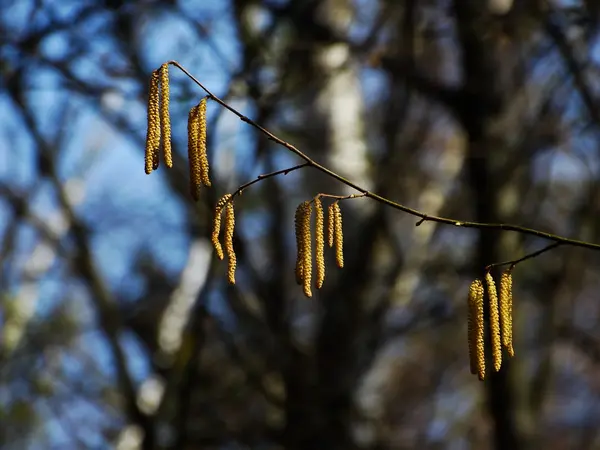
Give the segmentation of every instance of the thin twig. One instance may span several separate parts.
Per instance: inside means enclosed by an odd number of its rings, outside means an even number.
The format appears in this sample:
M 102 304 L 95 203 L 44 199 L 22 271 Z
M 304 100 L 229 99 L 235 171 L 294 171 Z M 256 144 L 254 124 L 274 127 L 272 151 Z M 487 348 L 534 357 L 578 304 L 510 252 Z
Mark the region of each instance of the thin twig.
M 304 163 L 302 164 L 265 174 L 258 175 L 255 179 L 242 185 L 232 194 L 232 198 L 236 196 L 241 196 L 244 190 L 249 187 L 256 183 L 275 176 L 282 175 L 280 174 L 286 175 L 291 172 L 309 166 L 309 163 Z
M 366 197 L 365 193 L 360 194 L 340 195 L 328 194 L 322 193 L 317 196 L 327 198 L 332 198 L 338 200 L 338 201 L 343 200 L 354 199 L 359 198 Z
M 506 265 L 510 265 L 511 269 L 518 264 L 529 259 L 536 257 L 559 246 L 564 244 L 561 242 L 555 242 L 539 250 L 526 255 L 518 259 L 495 263 L 489 265 L 485 267 L 486 272 L 491 270 L 494 266 L 495 267 Z
M 272 141 L 300 157 L 306 162 L 306 167 L 312 167 L 348 186 L 356 190 L 365 196 L 392 208 L 396 209 L 420 218 L 416 226 L 428 221 L 465 228 L 511 231 L 543 238 L 557 243 L 597 250 L 600 250 L 600 244 L 573 239 L 534 229 L 512 224 L 496 223 L 485 223 L 459 220 L 437 216 L 433 216 L 390 200 L 375 193 L 371 192 L 318 163 L 294 146 L 275 135 L 235 109 L 215 95 L 181 65 L 176 60 L 168 62 L 179 69 L 208 94 L 209 98 L 216 102 L 265 135 Z

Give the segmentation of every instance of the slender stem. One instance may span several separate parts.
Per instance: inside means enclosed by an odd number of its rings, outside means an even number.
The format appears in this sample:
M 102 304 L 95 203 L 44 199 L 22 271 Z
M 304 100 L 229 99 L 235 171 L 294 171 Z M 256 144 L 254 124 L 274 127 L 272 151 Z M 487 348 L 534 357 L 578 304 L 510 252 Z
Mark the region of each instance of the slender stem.
M 286 175 L 291 172 L 309 166 L 308 162 L 302 164 L 265 174 L 258 175 L 255 179 L 242 185 L 232 194 L 232 198 L 236 196 L 242 195 L 243 191 L 254 184 L 264 180 L 268 178 L 274 177 L 282 174 Z
M 343 200 L 359 198 L 366 197 L 365 193 L 361 194 L 353 194 L 342 196 L 344 195 L 338 195 L 321 193 L 318 196 L 320 197 L 336 199 L 337 200 Z
M 170 64 L 178 68 L 195 83 L 206 92 L 209 98 L 216 102 L 265 135 L 272 141 L 300 157 L 306 162 L 305 166 L 314 168 L 361 193 L 365 196 L 390 207 L 420 218 L 416 225 L 418 226 L 427 221 L 466 228 L 510 231 L 542 238 L 562 244 L 591 249 L 600 250 L 600 244 L 573 239 L 538 230 L 517 225 L 500 223 L 485 223 L 469 221 L 463 221 L 455 219 L 431 215 L 395 202 L 370 191 L 360 186 L 318 163 L 291 144 L 281 139 L 229 105 L 215 95 L 182 66 L 176 61 L 169 61 Z
M 497 263 L 489 264 L 491 265 L 486 266 L 485 270 L 490 271 L 494 267 L 506 265 L 510 265 L 511 269 L 518 264 L 529 259 L 536 257 L 546 252 L 551 250 L 564 244 L 565 243 L 559 242 L 555 242 L 539 250 L 526 255 L 521 258 L 515 260 L 511 260 Z

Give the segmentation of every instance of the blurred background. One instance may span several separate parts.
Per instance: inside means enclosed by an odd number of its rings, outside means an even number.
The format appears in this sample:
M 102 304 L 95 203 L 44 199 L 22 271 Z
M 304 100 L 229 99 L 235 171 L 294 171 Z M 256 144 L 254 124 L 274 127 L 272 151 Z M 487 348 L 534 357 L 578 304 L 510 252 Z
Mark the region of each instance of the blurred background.
M 531 449 L 600 449 L 600 350 L 599 253 L 565 246 L 518 265 L 514 273 L 516 357 L 482 383 L 469 373 L 466 334 L 466 296 L 469 284 L 489 263 L 518 258 L 549 243 L 529 236 L 417 223 L 417 219 L 363 198 L 343 203 L 346 268 L 338 270 L 329 254 L 325 286 L 308 301 L 294 281 L 295 244 L 293 218 L 297 204 L 321 192 L 343 195 L 353 191 L 313 170 L 301 170 L 253 185 L 236 202 L 237 286 L 226 285 L 226 264 L 215 259 L 209 240 L 215 199 L 261 174 L 302 162 L 212 102 L 208 106 L 209 154 L 213 184 L 196 204 L 188 197 L 186 115 L 204 93 L 175 68 L 171 68 L 171 107 L 175 168 L 143 174 L 148 75 L 163 62 L 176 59 L 218 96 L 312 157 L 364 187 L 425 213 L 465 220 L 512 223 L 600 243 L 599 137 L 600 127 L 600 4 L 593 0 L 219 0 L 160 1 L 92 0 L 0 0 L 0 449 Z

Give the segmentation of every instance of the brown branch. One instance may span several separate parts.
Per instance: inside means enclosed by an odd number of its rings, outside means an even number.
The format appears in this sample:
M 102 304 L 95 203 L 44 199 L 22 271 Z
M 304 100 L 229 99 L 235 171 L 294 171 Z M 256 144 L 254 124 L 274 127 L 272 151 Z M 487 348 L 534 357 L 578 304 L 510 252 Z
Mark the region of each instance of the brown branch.
M 244 190 L 254 184 L 264 180 L 268 178 L 274 177 L 280 175 L 286 175 L 291 172 L 309 166 L 309 163 L 305 163 L 298 165 L 285 169 L 280 170 L 265 174 L 258 175 L 255 179 L 242 185 L 232 194 L 232 198 L 236 196 L 241 196 Z
M 195 83 L 207 93 L 208 97 L 237 116 L 242 121 L 247 123 L 265 135 L 268 139 L 285 148 L 305 161 L 302 167 L 311 167 L 340 182 L 356 190 L 365 196 L 394 209 L 413 215 L 421 219 L 416 225 L 418 226 L 427 221 L 464 228 L 472 228 L 484 230 L 497 230 L 510 231 L 542 238 L 562 244 L 596 250 L 600 250 L 600 244 L 569 238 L 543 231 L 512 224 L 496 223 L 486 223 L 460 220 L 430 215 L 415 209 L 411 208 L 369 191 L 315 161 L 293 145 L 276 136 L 268 130 L 241 113 L 215 95 L 188 71 L 176 61 L 169 61 L 168 63 L 178 68 Z
M 555 242 L 539 250 L 526 255 L 518 259 L 495 263 L 489 265 L 485 267 L 486 272 L 490 271 L 493 267 L 497 267 L 505 265 L 510 265 L 510 270 L 518 264 L 527 260 L 538 256 L 564 244 L 560 242 Z

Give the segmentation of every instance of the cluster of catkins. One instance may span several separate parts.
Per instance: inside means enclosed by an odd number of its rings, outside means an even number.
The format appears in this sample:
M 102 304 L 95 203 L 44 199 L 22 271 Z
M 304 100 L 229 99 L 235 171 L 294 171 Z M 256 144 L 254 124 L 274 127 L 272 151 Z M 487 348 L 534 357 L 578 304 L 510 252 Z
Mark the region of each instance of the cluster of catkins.
M 499 295 L 492 275 L 488 272 L 485 277 L 489 307 L 489 322 L 493 362 L 495 371 L 500 371 L 502 360 L 502 347 L 506 348 L 507 352 L 510 357 L 514 356 L 512 329 L 512 277 L 511 268 L 501 274 Z M 484 380 L 486 372 L 485 354 L 484 287 L 481 280 L 477 279 L 471 283 L 468 298 L 468 339 L 470 366 L 471 374 L 478 374 L 479 380 Z
M 169 66 L 166 62 L 158 69 L 152 72 L 149 89 L 148 104 L 148 125 L 145 154 L 145 171 L 148 175 L 159 167 L 160 150 L 162 140 L 163 159 L 168 168 L 172 168 L 171 129 L 169 110 Z M 207 97 L 203 97 L 199 103 L 191 108 L 188 115 L 188 150 L 190 185 L 190 194 L 195 201 L 199 199 L 201 186 L 211 187 L 211 182 L 209 176 L 209 164 L 207 156 L 207 122 L 206 117 Z M 221 224 L 221 215 L 224 208 L 226 210 L 224 243 L 226 252 L 228 256 L 228 279 L 231 284 L 235 284 L 236 255 L 233 246 L 233 236 L 235 223 L 234 210 L 231 194 L 226 194 L 218 202 L 215 209 L 215 213 L 212 240 L 217 255 L 221 260 L 225 257 L 219 240 Z
M 312 297 L 312 249 L 311 220 L 313 205 L 315 212 L 315 246 L 316 286 L 319 290 L 323 285 L 325 277 L 325 259 L 324 254 L 325 244 L 324 221 L 324 211 L 320 196 L 316 196 L 312 201 L 306 201 L 299 204 L 295 214 L 295 229 L 297 248 L 297 256 L 295 272 L 296 276 L 296 282 L 303 287 L 304 294 L 308 297 Z M 344 267 L 343 244 L 342 215 L 339 201 L 335 201 L 328 206 L 328 245 L 331 249 L 335 245 L 336 264 L 340 268 Z
M 295 215 L 295 228 L 297 248 L 297 257 L 295 271 L 297 283 L 303 286 L 304 295 L 312 297 L 312 273 L 313 269 L 311 220 L 313 207 L 315 211 L 315 243 L 316 289 L 323 287 L 325 276 L 325 245 L 324 212 L 320 194 L 311 200 L 302 202 L 297 208 Z M 169 111 L 169 64 L 165 63 L 151 74 L 148 101 L 148 124 L 145 153 L 145 172 L 149 174 L 159 168 L 161 147 L 165 165 L 169 168 L 173 166 L 171 140 L 171 127 Z M 512 333 L 512 267 L 501 275 L 499 295 L 492 275 L 488 272 L 485 277 L 489 309 L 489 322 L 494 370 L 499 372 L 502 362 L 502 347 L 506 348 L 508 355 L 514 356 Z M 201 186 L 211 187 L 206 144 L 207 134 L 206 117 L 207 97 L 203 97 L 197 105 L 191 108 L 188 117 L 188 152 L 191 196 L 195 201 L 199 199 Z M 470 368 L 472 374 L 478 374 L 479 380 L 484 380 L 486 372 L 485 352 L 484 287 L 482 280 L 475 279 L 470 286 L 468 300 L 468 336 Z M 217 257 L 223 261 L 224 254 L 220 239 L 222 214 L 225 209 L 225 224 L 224 245 L 228 260 L 228 282 L 235 285 L 236 256 L 233 245 L 235 218 L 232 194 L 224 194 L 215 205 L 212 240 Z M 335 247 L 336 266 L 344 268 L 342 216 L 338 198 L 328 206 L 328 247 Z
M 166 62 L 158 69 L 152 72 L 149 88 L 148 105 L 148 119 L 145 156 L 145 171 L 147 175 L 159 168 L 159 155 L 162 141 L 163 158 L 166 166 L 170 169 L 173 164 L 171 142 L 171 127 L 169 111 L 169 66 Z M 191 108 L 188 117 L 188 153 L 190 176 L 190 192 L 193 199 L 198 201 L 200 193 L 200 189 L 202 185 L 210 187 L 209 168 L 206 145 L 206 113 L 207 99 L 205 96 L 197 105 Z
M 173 165 L 171 142 L 171 126 L 169 110 L 169 64 L 165 63 L 158 69 L 152 72 L 149 86 L 148 107 L 148 119 L 145 155 L 145 172 L 149 174 L 159 168 L 161 147 L 165 165 L 170 169 Z M 296 265 L 296 280 L 302 285 L 306 296 L 311 297 L 312 257 L 311 218 L 313 204 L 316 213 L 315 230 L 316 286 L 321 289 L 325 276 L 324 244 L 325 244 L 323 207 L 319 195 L 312 200 L 301 203 L 296 212 L 296 236 L 298 247 L 298 257 Z M 190 193 L 193 199 L 199 200 L 201 186 L 211 187 L 207 154 L 207 122 L 206 117 L 207 97 L 203 97 L 198 104 L 190 109 L 188 116 L 188 151 L 190 186 Z M 218 258 L 223 260 L 226 253 L 228 260 L 228 282 L 235 285 L 235 274 L 237 263 L 233 242 L 235 219 L 233 195 L 228 193 L 221 197 L 215 206 L 212 235 L 211 240 Z M 343 268 L 343 245 L 342 216 L 338 199 L 328 207 L 328 243 L 331 248 L 335 243 L 337 265 Z M 223 247 L 220 240 L 222 215 L 225 210 L 225 229 Z

